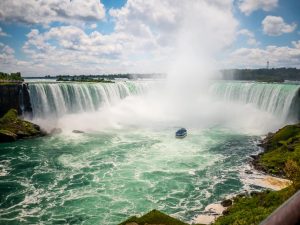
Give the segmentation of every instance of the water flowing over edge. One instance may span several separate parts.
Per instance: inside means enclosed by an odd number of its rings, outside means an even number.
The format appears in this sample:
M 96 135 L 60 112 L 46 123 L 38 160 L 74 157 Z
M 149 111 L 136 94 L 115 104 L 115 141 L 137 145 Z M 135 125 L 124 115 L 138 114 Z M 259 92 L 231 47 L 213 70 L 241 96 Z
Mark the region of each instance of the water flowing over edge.
M 285 121 L 294 121 L 298 119 L 299 113 L 299 103 L 298 98 L 299 86 L 290 84 L 268 83 L 246 82 L 217 82 L 210 87 L 210 91 L 216 98 L 230 102 L 238 102 L 242 104 L 251 104 L 261 110 L 269 113 Z
M 29 90 L 33 113 L 33 118 L 58 118 L 68 114 L 84 112 L 91 112 L 96 111 L 101 107 L 117 104 L 121 100 L 129 96 L 139 95 L 143 95 L 152 87 L 157 84 L 149 81 L 132 81 L 122 82 L 121 81 L 114 83 L 41 83 L 29 83 Z M 209 97 L 226 102 L 236 102 L 242 104 L 250 104 L 262 111 L 269 113 L 286 122 L 299 120 L 299 101 L 298 97 L 299 89 L 299 85 L 271 83 L 243 82 L 214 82 L 209 88 Z
M 105 83 L 61 83 L 30 83 L 29 85 L 30 97 L 33 110 L 33 114 L 34 118 L 41 118 L 54 117 L 58 118 L 66 114 L 85 112 L 90 112 L 98 110 L 102 106 L 114 104 L 128 96 L 143 94 L 146 91 L 148 84 L 144 82 L 127 82 Z

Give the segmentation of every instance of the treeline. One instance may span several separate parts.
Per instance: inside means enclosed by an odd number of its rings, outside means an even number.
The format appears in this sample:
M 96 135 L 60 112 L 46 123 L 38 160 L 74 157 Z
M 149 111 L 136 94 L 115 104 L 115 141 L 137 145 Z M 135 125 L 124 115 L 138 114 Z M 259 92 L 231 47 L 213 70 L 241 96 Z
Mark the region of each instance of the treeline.
M 5 81 L 23 81 L 23 79 L 20 72 L 12 73 L 9 74 L 9 73 L 0 72 L 0 80 Z
M 220 71 L 222 72 L 223 79 L 228 80 L 252 80 L 256 81 L 275 82 L 283 82 L 286 80 L 296 81 L 300 80 L 300 69 L 294 68 L 273 68 L 269 69 L 236 69 L 224 70 Z
M 164 78 L 167 76 L 164 74 L 132 74 L 126 73 L 128 74 L 113 74 L 93 75 L 60 75 L 56 76 L 56 79 L 59 80 L 79 81 L 84 80 L 97 80 L 104 79 L 108 80 L 121 79 L 147 79 L 160 78 Z M 49 76 L 46 77 L 49 78 Z

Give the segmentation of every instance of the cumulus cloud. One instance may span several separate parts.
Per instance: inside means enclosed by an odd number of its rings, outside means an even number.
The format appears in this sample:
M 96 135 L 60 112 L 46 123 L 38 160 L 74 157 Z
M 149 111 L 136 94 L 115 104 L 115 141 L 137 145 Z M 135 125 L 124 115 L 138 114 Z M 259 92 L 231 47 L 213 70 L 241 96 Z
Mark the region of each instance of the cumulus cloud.
M 238 35 L 242 35 L 247 37 L 248 38 L 247 43 L 248 45 L 252 45 L 254 46 L 259 44 L 259 43 L 255 38 L 255 37 L 254 33 L 250 31 L 247 29 L 241 29 L 243 30 L 239 30 L 237 33 Z
M 278 67 L 299 67 L 300 63 L 300 40 L 292 42 L 293 47 L 283 46 L 268 46 L 265 48 L 242 48 L 238 49 L 231 53 L 226 63 L 228 65 L 233 65 L 237 67 L 245 67 L 249 68 L 264 67 L 266 66 L 266 62 L 269 61 L 271 66 Z
M 180 53 L 193 53 L 196 59 L 202 51 L 214 52 L 230 45 L 235 39 L 237 22 L 232 13 L 232 0 L 201 1 L 193 0 L 188 2 L 179 0 L 146 1 L 140 0 L 128 0 L 124 6 L 118 9 L 112 9 L 108 12 L 115 23 L 114 31 L 109 34 L 103 34 L 97 31 L 89 32 L 77 24 L 65 25 L 49 28 L 44 31 L 33 29 L 27 35 L 27 40 L 23 47 L 23 51 L 29 59 L 31 67 L 36 69 L 40 74 L 46 71 L 46 74 L 69 73 L 78 74 L 112 72 L 165 72 L 167 65 L 174 64 L 174 57 L 181 55 L 188 56 Z M 96 22 L 88 24 L 94 30 Z M 41 23 L 47 23 L 54 20 L 49 18 Z
M 285 23 L 285 22 L 282 17 L 272 16 L 266 16 L 262 23 L 264 33 L 271 36 L 277 36 L 281 35 L 285 33 L 290 33 L 294 31 L 296 29 L 297 25 L 296 23 L 289 24 Z
M 40 0 L 1 0 L 0 9 L 0 21 L 12 22 L 16 22 L 28 24 L 40 24 L 47 25 L 52 22 L 73 23 L 82 23 L 100 20 L 105 18 L 105 12 L 104 5 L 98 0 L 46 0 L 48 1 Z
M 10 36 L 8 34 L 3 31 L 1 27 L 0 28 L 0 37 L 3 36 Z
M 261 9 L 265 11 L 270 11 L 278 6 L 278 0 L 241 0 L 239 4 L 239 8 L 244 14 L 249 15 L 253 12 L 257 10 Z

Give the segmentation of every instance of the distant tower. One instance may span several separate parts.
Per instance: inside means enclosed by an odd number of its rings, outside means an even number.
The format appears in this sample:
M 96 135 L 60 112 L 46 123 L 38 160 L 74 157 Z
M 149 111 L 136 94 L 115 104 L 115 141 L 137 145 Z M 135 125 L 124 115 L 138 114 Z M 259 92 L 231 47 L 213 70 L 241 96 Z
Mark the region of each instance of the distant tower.
M 269 69 L 269 61 L 267 61 L 267 69 Z

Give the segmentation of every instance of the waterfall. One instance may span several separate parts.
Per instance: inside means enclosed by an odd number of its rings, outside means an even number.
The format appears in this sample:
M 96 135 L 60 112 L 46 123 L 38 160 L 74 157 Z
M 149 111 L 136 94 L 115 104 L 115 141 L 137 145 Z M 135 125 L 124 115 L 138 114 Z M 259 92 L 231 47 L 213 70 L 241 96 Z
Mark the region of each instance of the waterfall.
M 151 81 L 118 81 L 114 83 L 96 83 L 62 82 L 33 82 L 29 83 L 29 91 L 33 114 L 33 118 L 58 118 L 66 114 L 85 112 L 92 112 L 108 105 L 113 105 L 119 102 L 126 97 L 136 95 L 141 95 L 147 92 L 151 87 L 159 85 L 156 81 L 154 86 Z M 281 83 L 268 83 L 228 81 L 220 81 L 212 84 L 209 88 L 209 96 L 221 101 L 236 102 L 242 104 L 249 104 L 261 110 L 269 113 L 284 121 L 292 121 L 299 120 L 299 116 L 300 102 L 298 96 L 300 85 Z
M 216 82 L 210 87 L 210 91 L 212 95 L 218 99 L 234 102 L 238 102 L 242 104 L 251 104 L 263 111 L 268 112 L 276 116 L 281 119 L 286 120 L 297 120 L 299 116 L 299 106 L 298 95 L 299 85 L 290 84 L 270 83 L 246 82 Z
M 71 83 L 66 82 L 56 83 L 43 82 L 37 83 L 29 83 L 30 98 L 33 111 L 33 117 L 37 118 L 60 117 L 66 114 L 84 112 L 95 111 L 104 105 L 114 104 L 128 96 L 141 94 L 147 91 L 148 83 L 144 82 L 124 82 L 120 81 L 113 83 L 77 83 L 75 82 Z

